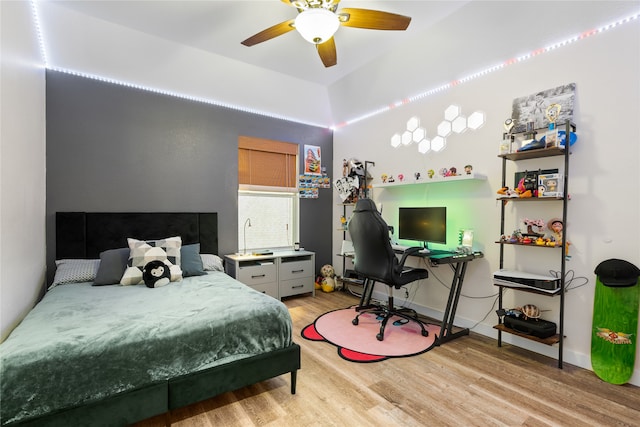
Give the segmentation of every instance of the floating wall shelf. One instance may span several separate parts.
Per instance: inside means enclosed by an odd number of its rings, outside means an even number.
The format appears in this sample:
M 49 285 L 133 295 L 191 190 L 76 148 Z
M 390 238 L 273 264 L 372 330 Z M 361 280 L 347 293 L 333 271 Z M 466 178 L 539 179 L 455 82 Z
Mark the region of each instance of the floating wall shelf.
M 413 185 L 433 184 L 440 183 L 452 182 L 456 181 L 479 180 L 485 180 L 488 178 L 484 175 L 476 173 L 468 174 L 446 177 L 440 177 L 442 176 L 431 178 L 426 178 L 418 180 L 414 180 L 398 181 L 390 183 L 376 183 L 372 184 L 373 188 L 383 188 Z

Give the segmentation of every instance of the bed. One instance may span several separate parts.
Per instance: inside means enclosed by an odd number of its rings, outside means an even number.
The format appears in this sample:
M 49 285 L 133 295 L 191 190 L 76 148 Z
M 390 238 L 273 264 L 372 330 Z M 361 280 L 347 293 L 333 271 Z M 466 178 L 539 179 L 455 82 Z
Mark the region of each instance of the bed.
M 217 260 L 217 215 L 213 213 L 90 213 L 75 212 L 56 214 L 56 257 L 59 271 L 68 264 L 94 265 L 98 269 L 107 265 L 106 253 L 125 253 L 128 237 L 148 241 L 180 235 L 184 278 L 161 287 L 150 288 L 142 284 L 130 286 L 108 283 L 97 286 L 98 277 L 86 281 L 83 274 L 68 282 L 57 284 L 60 279 L 57 271 L 53 286 L 0 347 L 0 419 L 3 425 L 67 426 L 71 425 L 112 426 L 126 425 L 233 390 L 287 373 L 291 373 L 291 394 L 295 393 L 297 371 L 300 367 L 300 347 L 292 341 L 291 317 L 282 303 L 231 278 L 213 263 L 205 262 L 194 270 L 193 259 L 185 250 L 196 251 L 200 260 Z

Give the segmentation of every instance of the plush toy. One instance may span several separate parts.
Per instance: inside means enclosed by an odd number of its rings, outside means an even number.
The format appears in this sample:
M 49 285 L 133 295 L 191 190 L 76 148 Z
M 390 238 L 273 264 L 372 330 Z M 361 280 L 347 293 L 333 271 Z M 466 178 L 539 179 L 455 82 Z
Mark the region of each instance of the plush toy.
M 159 287 L 164 286 L 170 283 L 170 279 L 171 275 L 169 266 L 162 261 L 158 260 L 154 260 L 149 262 L 144 266 L 143 271 L 143 280 L 147 287 L 151 288 L 155 288 Z
M 524 177 L 519 180 L 518 185 L 516 191 L 519 195 L 519 197 L 523 198 L 536 197 L 538 196 L 537 176 L 537 174 L 526 171 L 525 170 Z
M 503 196 L 509 197 L 512 198 L 516 198 L 520 197 L 518 192 L 516 191 L 518 190 L 513 190 L 506 186 L 498 190 L 497 193 Z
M 323 292 L 333 292 L 335 289 L 335 270 L 333 266 L 329 264 L 326 264 L 321 268 L 320 273 L 322 277 L 321 281 L 320 286 Z

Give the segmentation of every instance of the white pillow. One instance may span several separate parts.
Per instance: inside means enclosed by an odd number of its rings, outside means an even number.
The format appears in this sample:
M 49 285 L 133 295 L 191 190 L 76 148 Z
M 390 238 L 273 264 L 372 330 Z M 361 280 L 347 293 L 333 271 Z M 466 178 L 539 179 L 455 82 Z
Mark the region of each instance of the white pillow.
M 223 261 L 219 256 L 212 254 L 200 254 L 203 262 L 203 267 L 205 271 L 220 271 L 224 272 Z
M 88 260 L 84 259 L 64 259 L 55 261 L 56 266 L 56 270 L 53 281 L 48 289 L 51 289 L 57 285 L 64 284 L 86 282 L 92 282 L 96 277 L 100 262 L 98 259 L 92 259 Z
M 128 238 L 128 242 L 130 250 L 130 254 L 126 269 L 120 281 L 120 285 L 135 285 L 144 283 L 143 278 L 143 270 L 145 265 L 149 262 L 155 260 L 159 260 L 165 263 L 169 268 L 171 275 L 170 281 L 173 282 L 182 280 L 182 272 L 180 266 L 180 261 L 181 237 L 178 236 L 154 241 L 144 241 Z

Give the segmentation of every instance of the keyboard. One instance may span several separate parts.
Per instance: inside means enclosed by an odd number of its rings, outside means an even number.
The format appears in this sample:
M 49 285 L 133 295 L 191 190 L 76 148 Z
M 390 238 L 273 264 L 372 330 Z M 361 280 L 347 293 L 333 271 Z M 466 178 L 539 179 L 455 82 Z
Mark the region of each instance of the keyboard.
M 395 244 L 391 244 L 392 248 L 394 251 L 398 251 L 403 252 L 410 248 L 410 246 Z
M 396 244 L 392 244 L 392 249 L 397 252 L 404 252 L 408 249 L 416 246 L 411 246 Z M 418 252 L 421 254 L 426 254 L 430 253 L 430 250 L 426 249 L 422 249 Z

